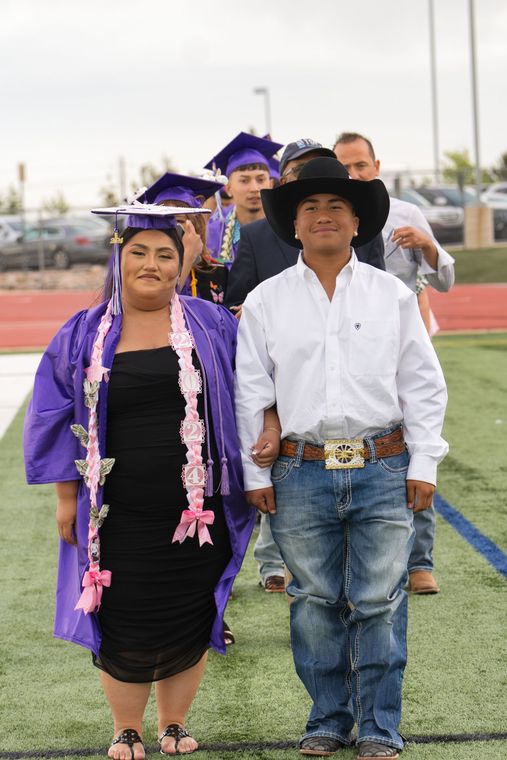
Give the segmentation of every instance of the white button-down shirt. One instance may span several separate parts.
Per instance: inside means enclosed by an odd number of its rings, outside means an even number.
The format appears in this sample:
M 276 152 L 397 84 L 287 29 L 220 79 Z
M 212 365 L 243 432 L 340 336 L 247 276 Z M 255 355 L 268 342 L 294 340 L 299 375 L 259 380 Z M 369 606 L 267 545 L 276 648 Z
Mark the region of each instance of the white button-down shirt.
M 426 277 L 430 285 L 439 291 L 446 292 L 451 288 L 454 282 L 454 259 L 436 240 L 429 224 L 419 208 L 414 204 L 391 197 L 389 215 L 383 231 L 386 270 L 400 279 L 415 293 L 416 287 L 416 279 L 418 272 Z M 437 270 L 433 269 L 426 260 L 421 249 L 403 248 L 394 244 L 391 239 L 393 230 L 405 226 L 411 226 L 419 229 L 430 237 L 435 245 L 438 253 Z
M 405 438 L 411 457 L 408 478 L 436 483 L 436 467 L 449 449 L 441 434 L 447 397 L 443 374 L 421 318 L 415 295 L 395 277 L 358 261 L 354 253 L 337 277 L 335 291 L 331 302 L 315 273 L 305 264 L 301 254 L 296 265 L 257 286 L 245 300 L 239 327 L 236 363 L 236 413 L 242 452 L 246 490 L 270 486 L 270 471 L 257 467 L 250 459 L 250 449 L 263 429 L 263 411 L 276 403 L 284 437 L 289 436 L 321 444 L 327 439 L 364 437 L 403 421 Z

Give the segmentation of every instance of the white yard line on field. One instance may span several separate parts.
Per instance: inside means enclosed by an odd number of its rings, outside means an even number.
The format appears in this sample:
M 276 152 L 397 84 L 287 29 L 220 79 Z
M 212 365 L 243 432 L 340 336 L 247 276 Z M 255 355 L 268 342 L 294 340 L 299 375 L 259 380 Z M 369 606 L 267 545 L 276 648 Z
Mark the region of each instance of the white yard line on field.
M 33 385 L 34 376 L 41 358 L 41 353 L 18 353 L 16 354 L 0 354 L 0 439 L 1 439 L 31 390 Z

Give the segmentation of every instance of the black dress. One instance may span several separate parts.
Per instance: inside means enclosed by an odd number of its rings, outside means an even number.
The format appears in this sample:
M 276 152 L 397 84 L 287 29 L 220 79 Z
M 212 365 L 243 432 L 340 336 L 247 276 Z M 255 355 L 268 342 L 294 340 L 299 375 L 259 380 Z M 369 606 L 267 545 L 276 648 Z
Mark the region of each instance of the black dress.
M 185 415 L 185 402 L 178 385 L 178 357 L 170 347 L 120 353 L 115 356 L 109 385 L 106 453 L 116 461 L 106 480 L 104 502 L 111 506 L 101 530 L 101 567 L 112 572 L 112 586 L 104 589 L 99 615 L 103 638 L 99 656 L 94 658 L 94 663 L 115 678 L 127 682 L 150 682 L 168 677 L 195 665 L 207 649 L 215 613 L 214 589 L 232 554 L 220 496 L 205 499 L 204 508 L 215 511 L 215 521 L 209 528 L 213 543 L 199 547 L 197 535 L 181 543 L 172 543 L 173 534 L 188 503 L 182 481 L 182 467 L 186 462 L 186 448 L 180 438 L 180 424 Z M 198 394 L 199 412 L 203 420 L 203 394 Z M 219 462 L 212 436 L 212 455 L 215 463 Z M 206 459 L 206 441 L 203 445 L 203 458 Z M 194 352 L 194 367 L 199 366 Z M 215 488 L 219 481 L 214 473 Z

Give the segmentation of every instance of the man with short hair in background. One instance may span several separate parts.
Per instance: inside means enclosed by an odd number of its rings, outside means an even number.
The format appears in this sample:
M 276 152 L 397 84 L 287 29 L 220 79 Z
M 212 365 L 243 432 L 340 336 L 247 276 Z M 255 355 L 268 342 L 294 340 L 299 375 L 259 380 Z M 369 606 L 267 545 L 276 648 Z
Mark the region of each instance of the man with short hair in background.
M 229 178 L 225 190 L 232 199 L 232 205 L 228 207 L 227 212 L 223 215 L 221 207 L 216 209 L 209 221 L 207 231 L 207 245 L 212 257 L 229 268 L 234 261 L 239 243 L 242 226 L 264 217 L 260 194 L 261 189 L 268 189 L 272 187 L 272 180 L 270 174 L 270 159 L 283 146 L 269 139 L 260 138 L 242 131 L 209 161 L 205 168 L 220 172 Z
M 384 230 L 385 260 L 386 270 L 400 279 L 415 293 L 418 273 L 422 274 L 431 286 L 442 292 L 448 291 L 454 283 L 454 260 L 437 242 L 425 217 L 417 206 L 390 196 L 390 211 Z M 416 535 L 408 566 L 410 591 L 417 594 L 434 594 L 440 591 L 433 574 L 433 548 L 436 525 L 436 514 L 433 506 L 426 511 L 416 513 L 414 521 Z M 376 157 L 371 141 L 359 133 L 343 132 L 336 140 L 334 150 L 338 160 L 342 162 L 352 179 L 368 181 L 378 177 L 380 172 L 380 162 Z

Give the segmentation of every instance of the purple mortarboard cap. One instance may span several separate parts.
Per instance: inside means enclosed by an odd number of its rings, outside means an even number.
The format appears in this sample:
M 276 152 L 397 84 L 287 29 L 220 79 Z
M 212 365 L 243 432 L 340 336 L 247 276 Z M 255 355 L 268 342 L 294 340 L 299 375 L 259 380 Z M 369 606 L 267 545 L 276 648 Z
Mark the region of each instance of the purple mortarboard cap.
M 144 204 L 134 200 L 134 203 L 123 206 L 93 209 L 92 213 L 103 215 L 123 216 L 127 216 L 126 222 L 126 226 L 143 229 L 170 229 L 176 227 L 176 216 L 182 213 L 181 207 L 160 206 L 153 204 Z M 198 208 L 190 208 L 184 213 L 204 213 L 209 214 L 210 210 Z
M 265 164 L 269 171 L 269 159 L 283 146 L 273 141 L 255 136 L 245 132 L 241 132 L 227 145 L 207 163 L 205 167 L 214 170 L 218 169 L 229 178 L 231 173 L 241 166 L 253 164 Z
M 275 158 L 271 158 L 269 161 L 269 169 L 270 177 L 278 181 L 280 180 L 280 164 L 279 160 Z
M 280 163 L 279 159 L 275 157 L 270 158 L 268 162 L 269 168 L 270 177 L 278 182 L 280 179 Z M 272 141 L 271 135 L 268 133 L 263 136 L 263 139 Z
M 203 200 L 209 198 L 223 187 L 222 183 L 199 177 L 194 177 L 172 173 L 166 173 L 147 189 L 138 196 L 137 200 L 151 204 L 158 204 L 164 201 L 178 201 L 186 203 L 191 208 L 201 208 Z
M 118 216 L 126 216 L 126 227 L 147 230 L 160 230 L 175 229 L 177 224 L 176 217 L 182 213 L 181 207 L 160 206 L 153 204 L 144 204 L 134 199 L 133 203 L 128 203 L 122 206 L 92 209 L 92 213 L 105 216 L 115 216 L 114 234 L 111 240 L 113 251 L 110 264 L 110 271 L 112 291 L 112 314 L 117 315 L 122 313 L 122 289 L 120 268 L 120 247 L 123 241 L 118 229 Z M 211 213 L 208 209 L 196 208 L 185 209 L 185 214 Z

